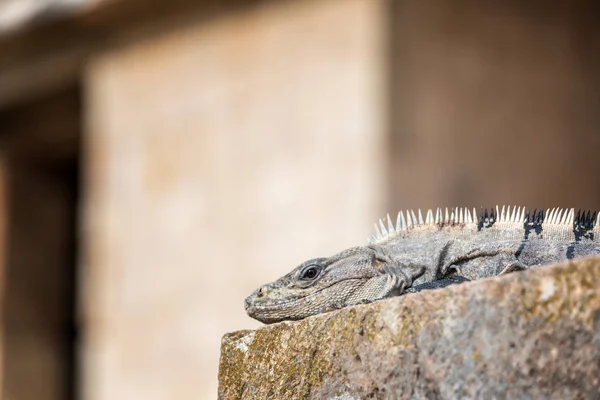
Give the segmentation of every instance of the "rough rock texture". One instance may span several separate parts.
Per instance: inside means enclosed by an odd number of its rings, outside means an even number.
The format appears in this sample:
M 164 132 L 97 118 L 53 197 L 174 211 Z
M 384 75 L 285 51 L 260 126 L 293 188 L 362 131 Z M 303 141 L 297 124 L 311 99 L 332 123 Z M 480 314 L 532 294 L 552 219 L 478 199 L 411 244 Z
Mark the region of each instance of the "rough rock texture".
M 600 398 L 600 257 L 592 257 L 563 264 L 427 292 L 411 294 L 366 305 L 351 307 L 299 321 L 275 324 L 253 331 L 239 331 L 224 335 L 222 342 L 219 376 L 219 399 L 251 398 L 286 399 L 313 398 L 317 399 L 416 398 Z

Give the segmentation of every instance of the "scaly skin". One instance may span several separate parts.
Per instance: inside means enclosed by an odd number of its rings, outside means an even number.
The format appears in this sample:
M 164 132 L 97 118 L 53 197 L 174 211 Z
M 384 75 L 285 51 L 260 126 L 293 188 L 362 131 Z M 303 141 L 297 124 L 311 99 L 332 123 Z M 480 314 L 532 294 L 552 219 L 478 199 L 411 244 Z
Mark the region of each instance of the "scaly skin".
M 305 262 L 277 281 L 261 286 L 246 299 L 245 306 L 249 316 L 265 323 L 302 319 L 309 316 L 353 305 L 370 302 L 410 292 L 439 287 L 470 280 L 475 280 L 589 255 L 600 254 L 600 215 L 575 214 L 573 210 L 564 213 L 554 210 L 544 213 L 515 208 L 511 214 L 509 206 L 508 213 L 482 211 L 480 218 L 466 210 L 455 209 L 444 217 L 439 208 L 435 218 L 430 210 L 424 223 L 420 213 L 418 220 L 413 212 L 407 212 L 407 221 L 401 213 L 395 227 L 388 221 L 388 229 L 379 221 L 384 234 L 378 231 L 369 245 L 348 249 L 331 257 L 313 259 Z

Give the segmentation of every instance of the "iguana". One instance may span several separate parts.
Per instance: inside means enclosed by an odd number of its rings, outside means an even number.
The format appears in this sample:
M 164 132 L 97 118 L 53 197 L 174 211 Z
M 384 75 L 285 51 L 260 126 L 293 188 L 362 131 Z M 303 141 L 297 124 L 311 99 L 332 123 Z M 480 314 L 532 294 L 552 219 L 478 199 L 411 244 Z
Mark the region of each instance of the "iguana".
M 366 246 L 353 247 L 333 256 L 308 260 L 277 281 L 263 285 L 245 299 L 245 309 L 249 316 L 265 323 L 302 319 L 315 314 L 412 292 L 483 278 L 490 277 L 588 255 L 600 254 L 600 213 L 558 209 L 529 211 L 525 207 L 481 209 L 478 217 L 475 209 L 459 208 L 428 211 L 424 220 L 421 211 L 399 212 L 394 226 L 388 214 L 386 223 L 380 219 Z

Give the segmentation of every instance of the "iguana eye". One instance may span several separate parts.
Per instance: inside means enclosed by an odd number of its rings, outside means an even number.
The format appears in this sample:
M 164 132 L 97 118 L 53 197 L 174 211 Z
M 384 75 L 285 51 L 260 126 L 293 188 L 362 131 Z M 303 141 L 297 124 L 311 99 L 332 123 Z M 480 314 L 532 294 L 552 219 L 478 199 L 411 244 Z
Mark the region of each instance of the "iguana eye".
M 302 271 L 299 277 L 299 279 L 304 280 L 311 280 L 317 277 L 321 271 L 320 267 L 313 265 L 309 266 Z

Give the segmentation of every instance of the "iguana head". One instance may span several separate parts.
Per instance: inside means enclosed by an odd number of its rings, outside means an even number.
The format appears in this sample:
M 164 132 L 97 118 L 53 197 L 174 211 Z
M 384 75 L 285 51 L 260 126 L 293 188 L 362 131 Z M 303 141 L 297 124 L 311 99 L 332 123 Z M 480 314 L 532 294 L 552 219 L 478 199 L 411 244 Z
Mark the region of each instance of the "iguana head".
M 286 275 L 274 282 L 261 286 L 245 299 L 245 306 L 247 314 L 251 317 L 267 324 L 287 320 L 298 320 L 313 315 L 356 304 L 373 301 L 383 297 L 387 294 L 386 284 L 389 280 L 382 267 L 382 262 L 377 258 L 374 250 L 369 246 L 350 248 L 332 257 L 312 259 L 303 263 Z

